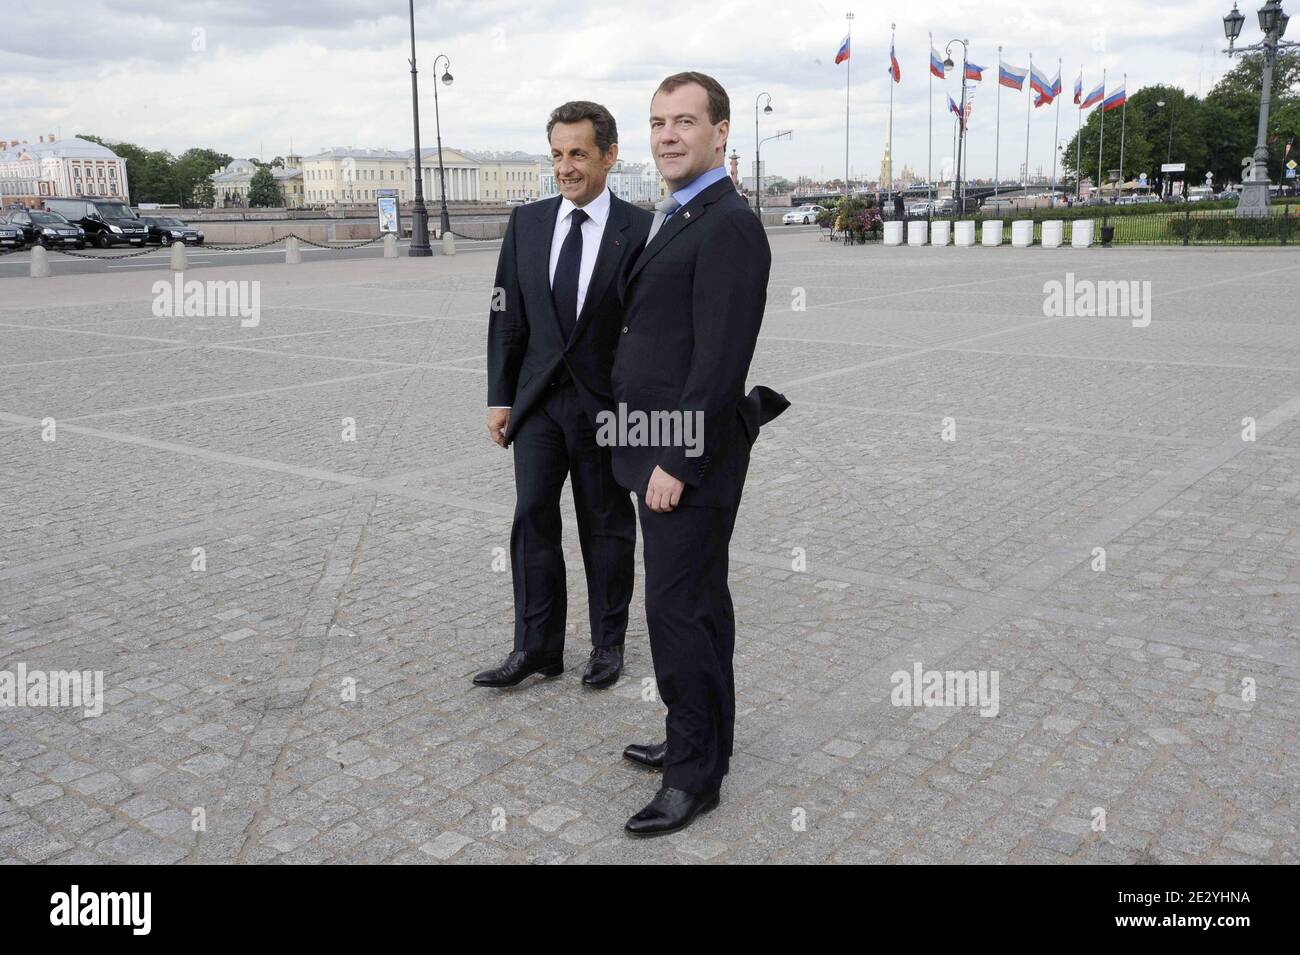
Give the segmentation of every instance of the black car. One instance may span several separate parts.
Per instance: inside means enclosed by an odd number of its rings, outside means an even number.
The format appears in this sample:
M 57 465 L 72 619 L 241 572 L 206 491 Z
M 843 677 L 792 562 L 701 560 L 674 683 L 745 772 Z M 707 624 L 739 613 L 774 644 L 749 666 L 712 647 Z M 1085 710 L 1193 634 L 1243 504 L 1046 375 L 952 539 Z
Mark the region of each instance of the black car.
M 25 244 L 25 237 L 23 229 L 19 226 L 10 224 L 4 214 L 0 214 L 0 248 L 6 248 L 21 249 Z
M 85 230 L 87 241 L 92 241 L 101 248 L 119 244 L 143 246 L 148 234 L 148 228 L 127 204 L 119 200 L 95 197 L 52 198 L 44 200 L 48 209 L 65 217 Z
M 148 242 L 167 246 L 178 240 L 186 244 L 202 245 L 204 241 L 204 234 L 196 228 L 185 223 L 177 218 L 168 216 L 142 216 L 141 220 L 148 226 Z
M 85 248 L 86 238 L 85 231 L 57 213 L 43 210 L 28 210 L 24 209 L 7 212 L 8 224 L 21 230 L 24 243 L 28 245 L 39 244 L 47 248 L 66 247 Z

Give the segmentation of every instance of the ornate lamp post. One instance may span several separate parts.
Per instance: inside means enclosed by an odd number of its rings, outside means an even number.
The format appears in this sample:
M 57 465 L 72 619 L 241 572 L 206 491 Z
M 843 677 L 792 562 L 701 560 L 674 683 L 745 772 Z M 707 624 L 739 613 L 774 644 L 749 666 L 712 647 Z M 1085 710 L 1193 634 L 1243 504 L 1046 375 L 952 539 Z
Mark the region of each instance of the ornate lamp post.
M 428 239 L 428 223 L 427 210 L 424 200 L 421 168 L 422 160 L 419 133 L 419 117 L 414 18 L 414 0 L 409 0 L 411 48 L 410 62 L 412 89 L 414 139 L 414 195 L 411 214 L 412 226 L 412 236 L 408 255 L 414 257 L 424 257 L 431 256 L 432 252 Z
M 1244 181 L 1237 210 L 1237 215 L 1266 217 L 1270 214 L 1270 196 L 1267 163 L 1268 159 L 1267 128 L 1273 72 L 1278 49 L 1300 47 L 1300 43 L 1282 41 L 1290 17 L 1282 11 L 1281 0 L 1267 0 L 1258 11 L 1259 24 L 1264 36 L 1262 41 L 1251 46 L 1236 48 L 1235 41 L 1240 35 L 1245 19 L 1234 2 L 1233 10 L 1223 18 L 1225 35 L 1230 45 L 1225 52 L 1230 56 L 1248 52 L 1262 52 L 1264 62 L 1257 139 L 1248 181 Z
M 955 65 L 951 55 L 952 44 L 961 44 L 963 48 L 963 64 L 958 123 L 959 135 L 956 166 L 956 189 L 958 193 L 956 211 L 959 216 L 965 214 L 965 192 L 962 171 L 963 149 L 966 132 L 966 91 L 967 87 L 966 70 L 968 55 L 968 39 L 952 39 L 945 47 L 946 58 L 944 62 L 945 69 L 952 69 Z
M 437 140 L 441 202 L 441 234 L 445 236 L 450 232 L 450 222 L 446 194 L 445 170 L 443 164 L 442 147 L 440 131 L 440 120 L 438 108 L 437 83 L 434 87 L 435 99 L 435 125 Z M 436 71 L 439 60 L 445 61 L 446 66 L 440 79 L 443 85 L 452 85 L 453 78 L 449 71 L 450 62 L 444 53 L 435 58 L 434 67 Z
M 759 105 L 763 98 L 767 97 L 767 103 L 763 108 L 764 113 L 769 114 L 773 113 L 770 94 L 763 92 L 756 97 L 755 110 L 755 140 L 756 144 L 754 174 L 755 188 L 755 213 L 761 217 L 761 168 L 759 154 L 760 145 L 759 134 Z

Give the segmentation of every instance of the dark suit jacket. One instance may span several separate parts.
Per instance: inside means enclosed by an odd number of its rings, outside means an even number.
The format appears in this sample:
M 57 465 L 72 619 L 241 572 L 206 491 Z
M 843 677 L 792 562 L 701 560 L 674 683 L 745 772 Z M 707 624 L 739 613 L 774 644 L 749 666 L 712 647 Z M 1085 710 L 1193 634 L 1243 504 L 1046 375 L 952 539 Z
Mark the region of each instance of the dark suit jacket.
M 673 214 L 633 264 L 623 284 L 626 315 L 611 380 L 615 401 L 627 405 L 628 413 L 662 411 L 703 412 L 702 454 L 688 457 L 687 447 L 614 446 L 613 473 L 621 485 L 643 497 L 655 465 L 686 484 L 680 503 L 684 505 L 727 507 L 738 503 L 758 427 L 789 405 L 783 397 L 760 387 L 746 397 L 744 387 L 764 311 L 771 256 L 764 228 L 728 177 L 708 187 Z
M 585 299 L 572 338 L 564 340 L 552 295 L 549 276 L 549 261 L 560 197 L 554 197 L 513 210 L 499 256 L 495 284 L 503 309 L 490 311 L 488 339 L 488 405 L 513 407 L 505 437 L 509 444 L 520 425 L 564 366 L 575 381 L 583 406 L 594 421 L 598 412 L 612 406 L 610 382 L 614 353 L 624 320 L 618 281 L 643 245 L 653 215 L 610 194 L 609 213 Z

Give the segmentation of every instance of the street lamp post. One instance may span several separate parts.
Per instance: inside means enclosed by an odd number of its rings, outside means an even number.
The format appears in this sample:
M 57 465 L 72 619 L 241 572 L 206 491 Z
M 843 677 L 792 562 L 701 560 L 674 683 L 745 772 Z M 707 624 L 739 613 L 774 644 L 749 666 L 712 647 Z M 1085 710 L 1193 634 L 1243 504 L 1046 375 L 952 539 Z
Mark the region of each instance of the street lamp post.
M 1282 41 L 1290 17 L 1282 11 L 1281 0 L 1267 0 L 1258 11 L 1259 24 L 1264 37 L 1261 42 L 1248 47 L 1235 48 L 1235 42 L 1241 32 L 1245 18 L 1234 3 L 1232 11 L 1223 18 L 1225 35 L 1230 45 L 1225 52 L 1230 56 L 1255 51 L 1262 52 L 1264 61 L 1256 145 L 1248 181 L 1243 182 L 1237 211 L 1237 215 L 1265 217 L 1270 214 L 1269 200 L 1267 128 L 1273 72 L 1278 49 L 1300 47 L 1300 43 Z
M 755 213 L 761 218 L 761 177 L 759 127 L 759 105 L 763 98 L 767 97 L 767 103 L 763 108 L 763 112 L 769 114 L 773 112 L 771 105 L 771 96 L 766 92 L 762 92 L 756 97 L 755 108 L 755 138 L 756 146 L 754 171 L 755 193 Z
M 1163 109 L 1168 104 L 1169 116 L 1169 125 L 1168 140 L 1166 165 L 1172 164 L 1172 145 L 1174 105 L 1172 101 L 1167 103 L 1163 100 L 1158 100 L 1156 106 Z M 1161 171 L 1161 181 L 1162 193 L 1165 192 L 1164 186 L 1168 173 L 1164 170 Z M 1167 191 L 1172 195 L 1172 189 Z
M 414 136 L 414 195 L 411 214 L 412 226 L 412 235 L 408 255 L 414 257 L 430 257 L 433 253 L 428 240 L 428 223 L 427 210 L 424 200 L 421 170 L 421 153 L 419 133 L 419 116 L 414 17 L 414 0 L 409 0 L 411 48 L 410 67 L 411 74 Z
M 447 203 L 445 173 L 443 162 L 442 147 L 440 131 L 440 120 L 438 108 L 438 87 L 436 82 L 434 87 L 435 101 L 435 125 L 437 141 L 441 202 L 441 234 L 445 237 L 450 231 L 450 221 Z M 445 54 L 439 54 L 434 63 L 434 70 L 436 71 L 439 60 L 445 61 L 445 69 L 440 79 L 443 85 L 451 85 L 453 78 L 449 71 L 450 62 Z
M 790 139 L 792 135 L 792 131 L 788 129 L 784 130 L 780 130 L 775 134 L 764 138 L 756 142 L 756 156 L 763 143 L 774 140 Z M 756 180 L 756 197 L 761 195 L 761 182 Z M 757 199 L 756 201 L 756 209 L 757 207 Z
M 955 65 L 951 55 L 951 46 L 957 42 L 963 46 L 963 57 L 961 91 L 958 120 L 959 135 L 956 162 L 956 188 L 958 192 L 957 213 L 960 215 L 965 213 L 965 192 L 962 174 L 963 149 L 966 132 L 965 124 L 966 120 L 965 106 L 967 83 L 968 39 L 952 39 L 945 47 L 946 58 L 944 63 L 945 69 L 951 69 Z

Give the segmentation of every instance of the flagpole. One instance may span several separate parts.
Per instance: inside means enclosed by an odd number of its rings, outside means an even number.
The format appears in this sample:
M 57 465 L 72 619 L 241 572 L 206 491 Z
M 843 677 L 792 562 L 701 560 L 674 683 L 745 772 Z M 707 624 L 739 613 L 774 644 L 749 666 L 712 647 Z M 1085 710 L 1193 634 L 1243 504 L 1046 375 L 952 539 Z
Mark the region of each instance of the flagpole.
M 1120 158 L 1119 177 L 1121 192 L 1123 187 L 1124 179 L 1123 173 L 1124 169 L 1124 154 L 1127 98 L 1126 95 L 1126 72 L 1123 76 L 1121 89 L 1125 92 L 1125 101 L 1122 107 L 1121 143 Z
M 998 46 L 997 50 L 998 54 L 998 68 L 997 114 L 995 138 L 995 188 L 994 197 L 998 195 L 1000 180 L 999 152 L 1000 148 L 1000 98 L 1002 63 L 1002 46 Z
M 928 199 L 933 202 L 932 190 L 933 186 L 932 171 L 933 135 L 933 62 L 934 51 L 933 40 L 933 34 L 929 33 L 930 50 L 927 55 L 932 59 L 928 70 L 929 78 L 929 116 L 927 174 L 927 185 Z
M 851 191 L 849 175 L 849 153 L 850 119 L 849 97 L 851 65 L 851 25 L 854 15 L 851 11 L 845 14 L 848 22 L 848 32 L 849 54 L 846 58 L 846 122 L 845 145 L 845 197 L 851 196 Z
M 894 88 L 896 84 L 893 73 L 894 43 L 896 25 L 891 22 L 891 52 L 890 81 L 889 85 L 890 93 L 888 129 L 888 148 L 889 152 L 888 163 L 888 175 L 889 181 L 887 185 L 889 191 L 892 195 L 893 184 L 892 167 L 892 129 Z
M 1082 177 L 1081 162 L 1081 120 L 1083 96 L 1082 77 L 1082 65 L 1079 76 L 1079 94 L 1080 98 L 1077 107 L 1076 159 L 1076 201 L 1081 200 L 1081 181 Z
M 1033 94 L 1032 85 L 1033 81 L 1032 60 L 1032 53 L 1029 53 L 1029 70 L 1028 75 L 1030 91 L 1027 103 L 1026 142 L 1025 153 L 1024 176 L 1022 184 L 1025 198 L 1028 196 L 1029 178 L 1030 123 L 1032 108 Z
M 1055 202 L 1054 196 L 1056 181 L 1057 156 L 1059 129 L 1059 113 L 1061 90 L 1057 94 L 1057 105 L 1052 150 L 1053 158 L 1051 184 L 1051 191 L 1049 195 L 1049 208 L 1053 206 Z M 1057 81 L 1059 84 L 1061 77 L 1061 58 L 1058 57 L 1058 66 Z
M 1102 96 L 1100 114 L 1099 149 L 1098 174 L 1098 194 L 1100 198 L 1102 193 L 1103 171 L 1104 129 L 1104 119 L 1105 111 L 1104 107 L 1105 95 L 1105 69 L 1103 68 Z

